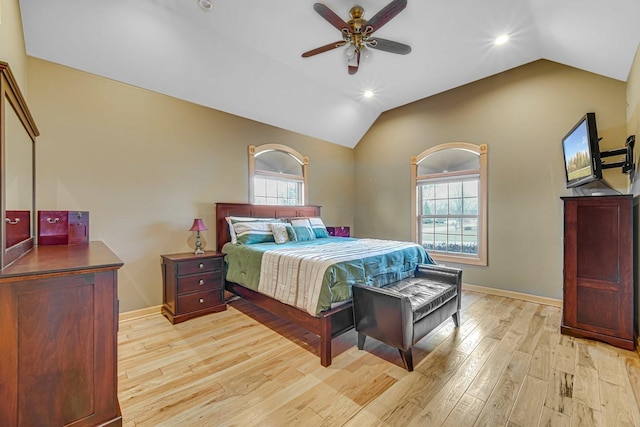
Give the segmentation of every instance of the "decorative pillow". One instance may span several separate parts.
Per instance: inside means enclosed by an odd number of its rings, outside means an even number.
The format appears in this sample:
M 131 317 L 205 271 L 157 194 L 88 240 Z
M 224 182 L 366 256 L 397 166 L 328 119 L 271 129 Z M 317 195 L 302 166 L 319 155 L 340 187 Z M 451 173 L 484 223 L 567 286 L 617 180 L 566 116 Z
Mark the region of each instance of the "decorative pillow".
M 274 237 L 275 243 L 279 244 L 287 242 L 296 240 L 295 232 L 291 224 L 285 223 L 269 223 L 270 227 L 272 231 Z
M 236 222 L 232 220 L 233 227 L 236 235 L 237 244 L 250 244 L 270 242 L 274 242 L 274 236 L 270 226 L 273 220 L 269 221 L 258 220 L 254 221 L 242 221 Z
M 316 238 L 322 238 L 329 237 L 329 235 L 325 225 L 324 224 L 321 218 L 317 217 L 312 217 L 308 219 L 313 230 L 314 234 Z
M 292 226 L 297 238 L 297 241 L 306 241 L 315 239 L 315 234 L 312 228 L 308 218 L 302 219 L 290 219 L 289 221 Z
M 287 227 L 287 231 L 289 238 L 290 241 L 296 241 L 298 240 L 297 237 L 295 230 L 294 230 L 292 225 L 288 223 L 286 223 Z
M 269 221 L 267 222 L 276 221 L 280 222 L 281 221 L 274 218 L 263 218 L 245 217 L 241 217 L 232 216 L 228 217 L 225 217 L 225 219 L 229 225 L 230 241 L 235 244 L 238 243 L 236 233 L 234 227 L 234 223 L 242 222 Z

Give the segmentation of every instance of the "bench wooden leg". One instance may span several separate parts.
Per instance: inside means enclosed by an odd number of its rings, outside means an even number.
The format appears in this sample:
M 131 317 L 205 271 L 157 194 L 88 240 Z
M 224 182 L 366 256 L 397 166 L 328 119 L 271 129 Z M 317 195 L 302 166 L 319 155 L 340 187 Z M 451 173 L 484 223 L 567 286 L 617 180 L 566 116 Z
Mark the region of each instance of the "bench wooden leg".
M 367 336 L 361 333 L 358 333 L 358 343 L 357 345 L 359 350 L 363 350 L 365 341 Z
M 461 312 L 457 311 L 452 316 L 453 321 L 456 327 L 459 327 L 460 325 L 460 313 Z
M 401 350 L 403 349 L 398 349 L 400 354 L 403 361 L 404 367 L 408 370 L 406 371 L 412 372 L 413 370 L 412 350 L 410 347 L 407 351 Z

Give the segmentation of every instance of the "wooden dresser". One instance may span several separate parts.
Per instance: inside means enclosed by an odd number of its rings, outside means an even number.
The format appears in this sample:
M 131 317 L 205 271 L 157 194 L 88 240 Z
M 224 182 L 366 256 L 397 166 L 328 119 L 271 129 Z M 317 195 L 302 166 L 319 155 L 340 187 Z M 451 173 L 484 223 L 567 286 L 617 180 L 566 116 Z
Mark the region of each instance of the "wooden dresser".
M 561 332 L 568 335 L 599 340 L 624 349 L 635 350 L 637 331 L 634 320 L 635 300 L 633 262 L 634 251 L 633 242 L 633 198 L 628 195 L 615 196 L 567 197 L 564 200 L 564 273 L 563 312 Z
M 117 274 L 123 262 L 100 241 L 74 245 L 38 246 L 0 272 L 0 426 L 122 426 L 122 420 L 117 395 L 117 339 L 118 319 Z

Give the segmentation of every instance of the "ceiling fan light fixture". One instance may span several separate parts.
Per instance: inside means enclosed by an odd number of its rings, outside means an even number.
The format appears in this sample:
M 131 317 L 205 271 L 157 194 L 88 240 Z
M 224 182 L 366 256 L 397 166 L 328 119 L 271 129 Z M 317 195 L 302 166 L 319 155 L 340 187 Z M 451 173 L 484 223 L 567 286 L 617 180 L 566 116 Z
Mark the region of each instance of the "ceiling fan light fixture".
M 347 59 L 347 60 L 351 60 L 356 54 L 356 49 L 354 45 L 351 44 L 347 46 L 347 47 L 345 50 L 345 55 Z
M 198 4 L 202 10 L 208 11 L 212 10 L 213 6 L 213 2 L 210 0 L 198 0 Z
M 509 35 L 507 34 L 503 34 L 495 38 L 494 43 L 494 45 L 498 46 L 506 44 L 509 40 Z

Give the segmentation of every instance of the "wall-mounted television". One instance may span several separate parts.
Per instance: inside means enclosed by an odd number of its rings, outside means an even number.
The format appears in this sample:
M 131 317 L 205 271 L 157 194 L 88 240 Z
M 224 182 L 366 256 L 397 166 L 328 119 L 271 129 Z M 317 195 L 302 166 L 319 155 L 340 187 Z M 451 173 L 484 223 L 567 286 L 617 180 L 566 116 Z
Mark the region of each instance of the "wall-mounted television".
M 599 148 L 599 138 L 597 132 L 595 113 L 588 113 L 581 118 L 562 140 L 566 177 L 566 184 L 567 188 L 572 188 L 602 179 L 602 167 Z

